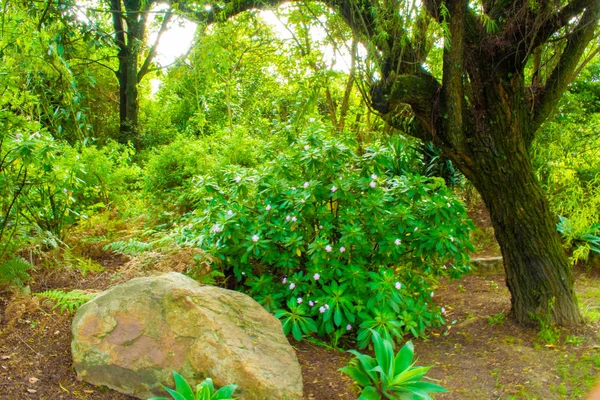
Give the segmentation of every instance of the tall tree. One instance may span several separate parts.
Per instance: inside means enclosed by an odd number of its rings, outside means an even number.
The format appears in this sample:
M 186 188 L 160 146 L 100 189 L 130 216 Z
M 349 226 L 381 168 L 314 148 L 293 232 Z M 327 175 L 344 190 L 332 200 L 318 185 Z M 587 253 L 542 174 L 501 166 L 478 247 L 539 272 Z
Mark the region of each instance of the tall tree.
M 509 1 L 424 0 L 420 3 L 402 1 L 331 0 L 328 4 L 338 10 L 353 30 L 359 34 L 380 67 L 380 79 L 371 86 L 372 105 L 392 125 L 417 138 L 436 143 L 476 187 L 488 208 L 504 259 L 507 285 L 512 295 L 512 310 L 518 322 L 531 322 L 549 316 L 554 323 L 568 325 L 580 323 L 581 318 L 573 288 L 573 275 L 556 229 L 557 218 L 551 209 L 532 168 L 530 146 L 540 126 L 549 115 L 585 58 L 586 48 L 595 35 L 600 15 L 600 0 L 576 0 L 551 3 L 545 0 Z M 444 40 L 442 79 L 434 77 L 427 67 L 428 54 L 433 30 Z M 405 116 L 408 105 L 414 118 L 408 130 Z
M 115 72 L 119 83 L 119 89 L 120 141 L 125 142 L 129 140 L 137 134 L 139 110 L 138 87 L 143 78 L 153 69 L 154 61 L 157 54 L 157 47 L 162 36 L 167 29 L 171 21 L 176 14 L 203 24 L 209 24 L 218 20 L 223 20 L 244 11 L 254 8 L 260 8 L 263 4 L 258 4 L 253 1 L 246 1 L 234 0 L 225 4 L 218 4 L 204 1 L 184 0 L 170 0 L 166 1 L 152 0 L 105 0 L 109 3 L 114 32 L 114 42 L 118 52 L 118 67 Z M 154 44 L 148 44 L 148 23 L 152 15 L 158 19 L 160 23 Z
M 138 86 L 141 81 L 150 70 L 151 65 L 156 55 L 157 46 L 162 35 L 166 30 L 173 16 L 173 7 L 171 3 L 166 11 L 160 16 L 162 20 L 155 43 L 150 48 L 143 48 L 146 41 L 149 17 L 153 6 L 158 2 L 154 0 L 110 0 L 110 10 L 112 17 L 114 32 L 114 41 L 118 51 L 118 68 L 115 72 L 119 83 L 119 101 L 120 141 L 125 142 L 137 134 L 139 110 Z M 140 68 L 140 57 L 145 51 L 146 56 Z

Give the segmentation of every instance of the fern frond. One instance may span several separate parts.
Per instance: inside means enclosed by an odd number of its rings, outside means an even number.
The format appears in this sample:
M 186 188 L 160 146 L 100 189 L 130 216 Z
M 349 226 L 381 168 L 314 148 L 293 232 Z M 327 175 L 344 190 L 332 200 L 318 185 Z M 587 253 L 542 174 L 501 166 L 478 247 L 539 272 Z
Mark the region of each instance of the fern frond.
M 66 310 L 72 313 L 82 305 L 87 302 L 93 299 L 96 295 L 95 293 L 87 293 L 79 290 L 75 290 L 67 292 L 59 290 L 50 290 L 34 294 L 35 296 L 49 300 L 55 303 L 53 310 L 59 307 L 61 315 Z
M 0 286 L 8 285 L 20 287 L 23 287 L 25 281 L 29 280 L 30 276 L 27 271 L 33 267 L 31 264 L 21 257 L 17 256 L 0 264 Z

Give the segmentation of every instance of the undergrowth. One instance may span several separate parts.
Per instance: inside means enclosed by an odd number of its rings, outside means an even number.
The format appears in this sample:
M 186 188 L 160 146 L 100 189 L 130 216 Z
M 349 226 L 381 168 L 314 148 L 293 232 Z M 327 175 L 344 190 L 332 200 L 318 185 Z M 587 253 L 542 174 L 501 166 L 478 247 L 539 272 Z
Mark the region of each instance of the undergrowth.
M 55 303 L 53 310 L 58 308 L 61 314 L 65 311 L 72 313 L 76 311 L 83 304 L 93 299 L 96 295 L 96 293 L 89 293 L 78 290 L 75 290 L 67 292 L 59 290 L 49 290 L 39 293 L 35 293 L 35 296 L 43 299 L 47 299 Z

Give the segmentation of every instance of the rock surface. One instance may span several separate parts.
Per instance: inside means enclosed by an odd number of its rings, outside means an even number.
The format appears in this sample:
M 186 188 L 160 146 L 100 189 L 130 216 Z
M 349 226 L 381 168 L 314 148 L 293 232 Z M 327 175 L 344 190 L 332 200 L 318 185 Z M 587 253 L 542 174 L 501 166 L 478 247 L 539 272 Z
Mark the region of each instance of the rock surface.
M 173 387 L 172 369 L 182 374 L 193 387 L 205 377 L 210 376 L 218 387 L 231 383 L 239 385 L 236 394 L 238 398 L 250 400 L 293 400 L 302 398 L 302 381 L 300 368 L 295 354 L 283 333 L 280 322 L 263 309 L 258 303 L 244 294 L 210 286 L 200 286 L 196 281 L 177 273 L 169 273 L 163 276 L 134 279 L 104 292 L 78 310 L 73 322 L 72 355 L 78 378 L 93 384 L 105 386 L 126 394 L 145 399 L 154 396 L 165 396 L 161 384 Z
M 477 258 L 471 259 L 472 264 L 477 268 L 484 270 L 490 270 L 503 269 L 503 256 L 497 256 L 495 257 Z

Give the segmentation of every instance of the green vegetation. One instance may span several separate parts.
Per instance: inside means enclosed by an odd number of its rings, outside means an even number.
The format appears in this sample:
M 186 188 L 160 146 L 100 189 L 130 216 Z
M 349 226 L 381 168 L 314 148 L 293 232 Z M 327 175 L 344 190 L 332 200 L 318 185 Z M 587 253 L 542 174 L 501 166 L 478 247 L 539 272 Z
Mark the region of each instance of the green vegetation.
M 40 293 L 36 293 L 35 296 L 43 299 L 47 299 L 55 303 L 52 309 L 59 309 L 61 314 L 65 311 L 73 314 L 80 306 L 94 298 L 97 294 L 87 293 L 77 290 L 66 292 L 58 290 L 49 290 Z
M 175 371 L 173 371 L 176 386 L 174 390 L 168 387 L 164 387 L 174 400 L 234 400 L 232 396 L 238 385 L 227 385 L 215 391 L 215 387 L 212 379 L 208 377 L 204 381 L 197 385 L 195 393 L 185 379 Z M 165 398 L 152 398 L 151 400 L 168 400 Z
M 446 322 L 443 309 L 434 302 L 439 280 L 460 278 L 471 271 L 469 255 L 475 250 L 503 254 L 512 308 L 486 317 L 499 330 L 510 316 L 523 325 L 536 323 L 540 347 L 559 345 L 563 332 L 556 327 L 599 323 L 598 292 L 587 288 L 576 302 L 573 267 L 597 268 L 600 255 L 600 73 L 597 2 L 585 0 L 550 4 L 503 2 L 309 1 L 281 6 L 281 1 L 207 3 L 194 1 L 98 1 L 92 6 L 71 0 L 22 2 L 2 0 L 0 22 L 0 289 L 24 293 L 36 290 L 36 274 L 59 268 L 82 282 L 113 269 L 102 257 L 118 255 L 115 279 L 137 269 L 179 270 L 206 284 L 215 284 L 249 294 L 281 320 L 284 331 L 298 341 L 307 338 L 335 347 L 372 348 L 377 337 L 391 345 L 408 337 L 423 338 Z M 156 34 L 158 43 L 174 22 L 186 20 L 198 23 L 190 50 L 166 66 L 149 38 Z M 92 296 L 82 292 L 50 290 L 35 295 L 53 301 L 58 309 L 71 312 Z M 466 214 L 489 209 L 487 226 L 476 230 Z M 581 343 L 578 335 L 565 334 L 563 340 L 574 346 Z M 456 291 L 469 297 L 469 286 L 460 284 Z M 268 17 L 254 8 L 270 8 Z M 486 284 L 495 289 L 501 288 L 493 279 Z
M 376 331 L 372 331 L 375 358 L 360 353 L 354 350 L 349 351 L 357 357 L 348 365 L 340 370 L 353 378 L 362 388 L 359 400 L 373 400 L 403 398 L 410 398 L 426 400 L 431 400 L 430 393 L 446 392 L 447 390 L 436 384 L 422 380 L 431 367 L 423 367 L 415 366 L 413 361 L 414 355 L 414 348 L 412 342 L 408 342 L 395 354 L 393 341 L 389 339 L 383 339 Z

